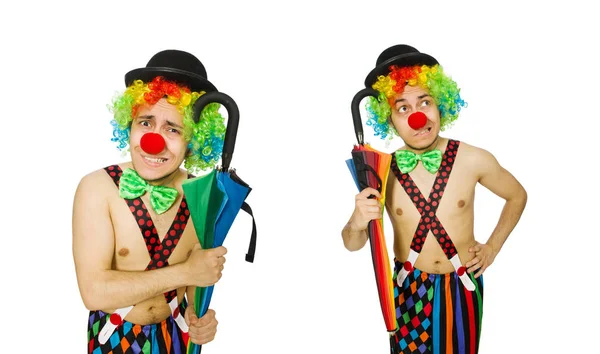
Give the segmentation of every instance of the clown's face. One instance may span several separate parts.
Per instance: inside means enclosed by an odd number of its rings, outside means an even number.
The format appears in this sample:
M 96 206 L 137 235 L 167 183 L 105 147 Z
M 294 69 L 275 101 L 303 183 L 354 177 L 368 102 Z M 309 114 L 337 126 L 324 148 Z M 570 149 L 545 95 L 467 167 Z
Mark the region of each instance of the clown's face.
M 183 135 L 183 115 L 179 113 L 174 105 L 170 104 L 163 98 L 154 105 L 144 105 L 139 108 L 136 115 L 133 119 L 131 127 L 130 143 L 132 164 L 141 177 L 158 185 L 179 169 L 186 155 L 187 145 Z M 164 148 L 149 152 L 144 151 L 143 147 L 150 151 L 145 144 L 141 143 L 142 137 L 150 132 L 160 135 L 164 140 Z
M 411 86 L 407 85 L 402 93 L 395 95 L 391 110 L 391 120 L 396 130 L 407 146 L 415 150 L 423 150 L 427 149 L 437 142 L 440 129 L 440 115 L 436 103 L 427 90 L 419 86 Z M 424 126 L 416 129 L 411 128 L 409 124 L 409 116 L 416 112 L 422 112 L 427 118 Z

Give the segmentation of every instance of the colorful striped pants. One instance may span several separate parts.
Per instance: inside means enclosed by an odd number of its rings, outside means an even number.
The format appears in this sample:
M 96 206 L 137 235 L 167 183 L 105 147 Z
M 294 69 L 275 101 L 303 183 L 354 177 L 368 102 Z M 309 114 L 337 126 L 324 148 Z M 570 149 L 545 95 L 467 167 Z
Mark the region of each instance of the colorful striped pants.
M 140 325 L 125 321 L 116 330 L 104 345 L 100 345 L 98 341 L 98 335 L 100 330 L 109 319 L 110 315 L 101 311 L 90 311 L 90 315 L 88 325 L 88 354 L 137 354 L 141 353 L 146 354 L 185 354 L 187 345 L 188 337 L 187 333 L 182 333 L 171 315 L 160 323 L 146 325 Z M 178 306 L 182 316 L 185 313 L 186 301 L 185 300 Z
M 396 260 L 394 276 L 394 291 L 397 321 L 399 329 L 391 340 L 391 353 L 466 354 L 474 354 L 478 353 L 482 317 L 483 297 L 483 276 L 476 278 L 470 273 L 471 278 L 476 286 L 476 290 L 472 292 L 466 290 L 455 272 L 447 274 L 429 274 L 416 269 L 408 275 L 401 288 L 395 283 L 398 270 L 404 265 Z

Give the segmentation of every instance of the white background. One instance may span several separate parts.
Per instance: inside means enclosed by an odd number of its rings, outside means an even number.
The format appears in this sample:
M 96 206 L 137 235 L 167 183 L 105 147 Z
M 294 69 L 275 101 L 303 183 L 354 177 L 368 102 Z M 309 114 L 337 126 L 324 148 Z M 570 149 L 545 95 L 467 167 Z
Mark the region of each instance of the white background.
M 232 165 L 254 189 L 248 200 L 255 212 L 259 231 L 255 264 L 243 262 L 252 219 L 241 213 L 225 243 L 230 250 L 223 279 L 217 284 L 212 304 L 220 322 L 217 339 L 205 347 L 203 353 L 387 353 L 388 342 L 377 298 L 368 246 L 356 253 L 345 251 L 339 234 L 351 213 L 356 190 L 344 162 L 355 142 L 349 106 L 382 49 L 404 42 L 436 57 L 462 89 L 462 96 L 469 104 L 453 128 L 442 134 L 487 149 L 526 186 L 530 198 L 523 217 L 485 277 L 485 301 L 480 353 L 597 353 L 597 292 L 598 226 L 597 150 L 599 61 L 596 34 L 600 32 L 595 12 L 583 1 L 540 2 L 506 1 L 493 3 L 463 2 L 345 1 L 304 1 L 293 2 L 237 1 L 151 2 L 24 2 L 4 4 L 0 16 L 1 119 L 2 191 L 2 330 L 0 334 L 0 353 L 12 350 L 76 353 L 85 352 L 87 314 L 78 292 L 71 252 L 71 207 L 77 183 L 88 172 L 124 160 L 111 141 L 110 114 L 106 107 L 114 93 L 124 89 L 124 73 L 144 65 L 153 54 L 164 49 L 183 49 L 200 57 L 212 82 L 235 99 L 241 111 L 239 134 Z M 493 229 L 504 203 L 482 187 L 476 191 L 476 236 L 484 243 Z M 393 151 L 402 141 L 396 140 L 389 146 L 367 135 L 367 141 L 383 151 Z

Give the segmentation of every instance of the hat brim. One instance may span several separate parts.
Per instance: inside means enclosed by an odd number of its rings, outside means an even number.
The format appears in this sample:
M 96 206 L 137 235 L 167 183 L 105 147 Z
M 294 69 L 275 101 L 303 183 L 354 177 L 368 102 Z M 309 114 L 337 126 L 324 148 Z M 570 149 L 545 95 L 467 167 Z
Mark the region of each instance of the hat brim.
M 389 68 L 392 64 L 400 67 L 404 67 L 418 65 L 425 65 L 432 66 L 438 64 L 438 61 L 430 55 L 422 53 L 407 53 L 389 59 L 379 65 L 369 73 L 365 80 L 365 87 L 370 88 L 376 81 L 378 76 L 382 75 L 386 75 L 390 72 Z
M 162 76 L 166 79 L 181 84 L 183 84 L 189 87 L 191 91 L 199 92 L 204 91 L 209 92 L 214 91 L 218 91 L 216 87 L 206 79 L 199 75 L 186 71 L 165 67 L 152 67 L 148 68 L 141 68 L 132 70 L 125 75 L 125 83 L 127 88 L 136 80 L 141 80 L 146 83 L 151 81 L 158 76 Z

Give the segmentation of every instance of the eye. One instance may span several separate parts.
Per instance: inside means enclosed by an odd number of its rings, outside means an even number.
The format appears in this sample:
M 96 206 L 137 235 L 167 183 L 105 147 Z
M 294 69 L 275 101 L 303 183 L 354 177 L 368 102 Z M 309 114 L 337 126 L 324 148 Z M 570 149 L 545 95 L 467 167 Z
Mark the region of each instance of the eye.
M 150 126 L 150 122 L 147 120 L 143 120 L 139 122 L 140 125 L 145 127 L 149 127 Z
M 431 100 L 427 99 L 426 99 L 421 102 L 421 107 L 427 107 L 432 105 L 432 104 Z
M 169 128 L 167 131 L 170 133 L 176 134 L 180 134 L 180 131 L 174 128 Z
M 408 107 L 405 105 L 398 107 L 397 110 L 399 113 L 406 113 L 408 111 Z

